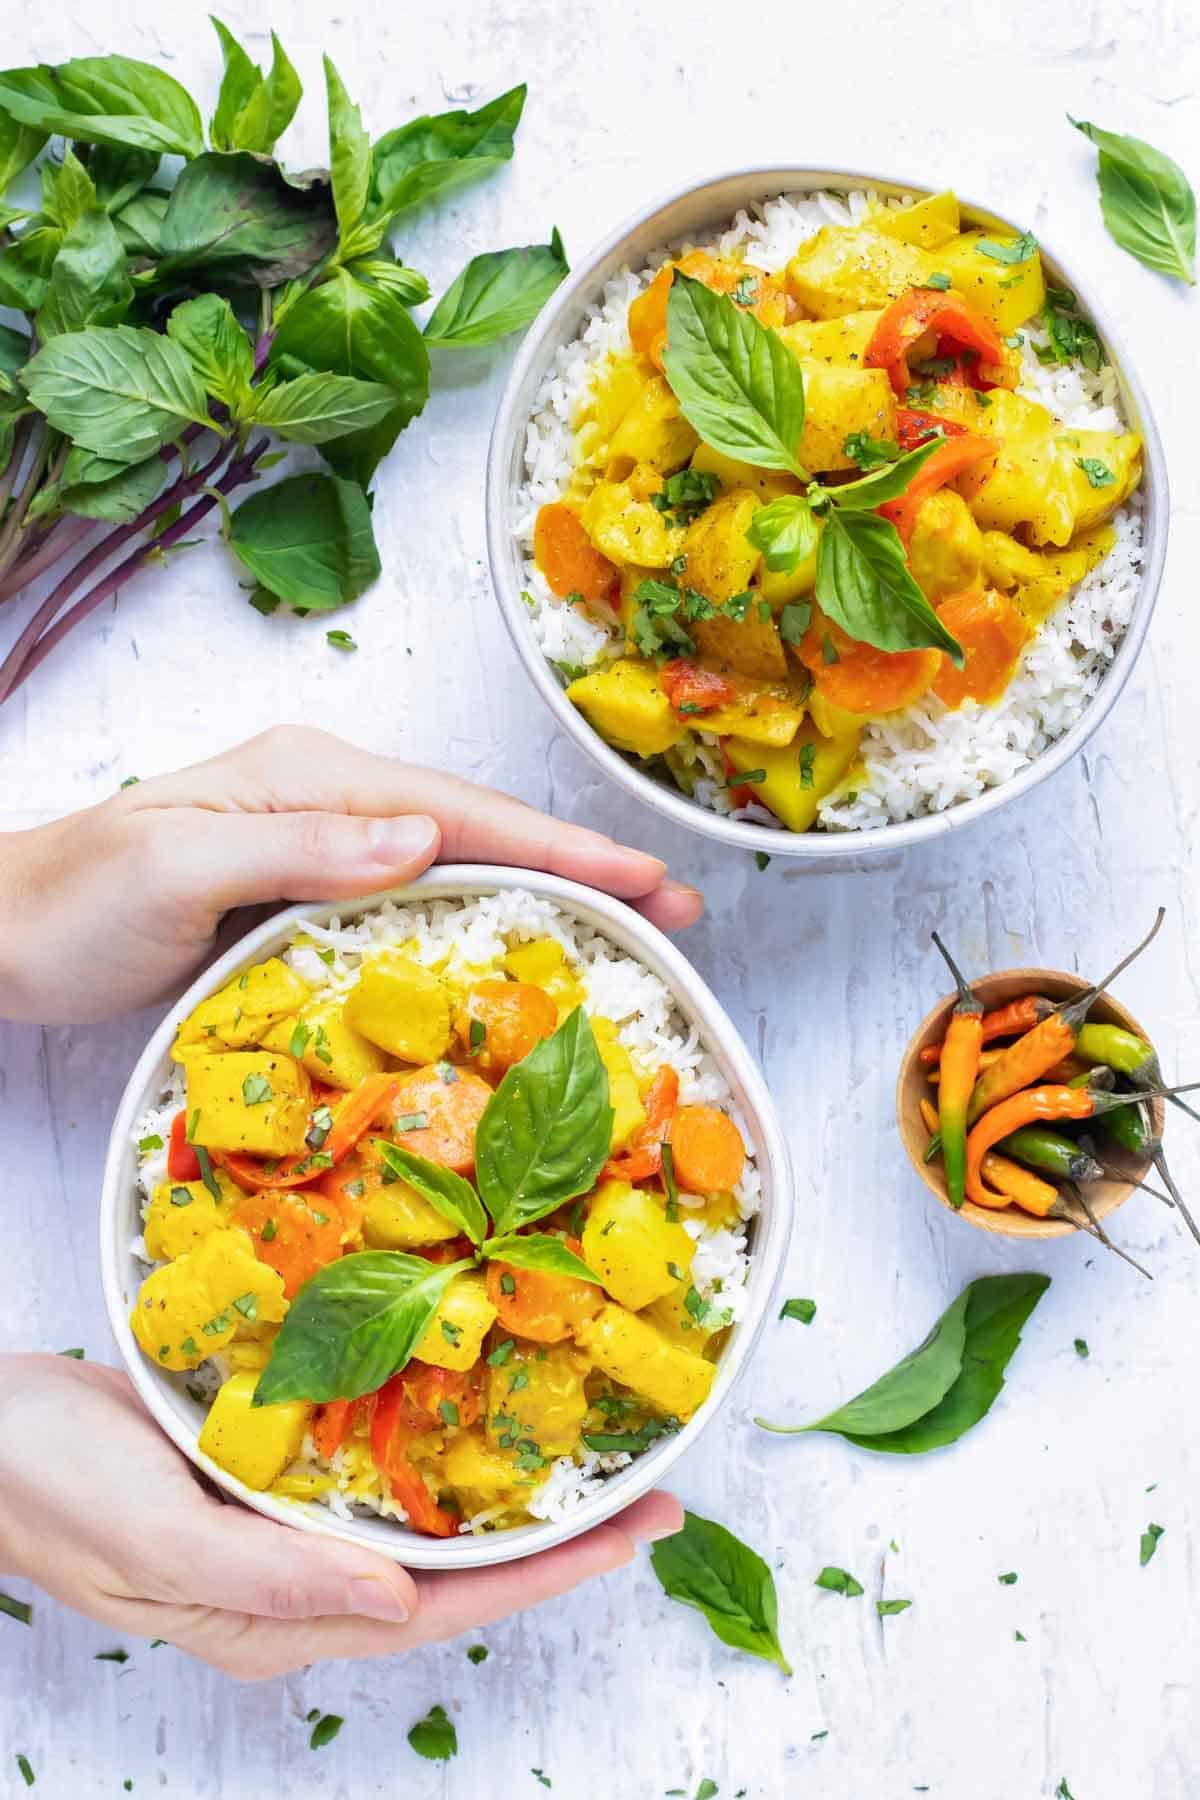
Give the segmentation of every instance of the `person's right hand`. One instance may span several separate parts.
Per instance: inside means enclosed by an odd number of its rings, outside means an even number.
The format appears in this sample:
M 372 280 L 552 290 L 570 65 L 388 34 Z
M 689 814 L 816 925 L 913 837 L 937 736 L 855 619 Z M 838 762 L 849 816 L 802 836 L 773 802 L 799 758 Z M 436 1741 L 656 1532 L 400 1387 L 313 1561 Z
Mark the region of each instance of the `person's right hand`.
M 241 1679 L 265 1679 L 322 1659 L 391 1655 L 483 1626 L 630 1562 L 639 1541 L 652 1541 L 681 1529 L 683 1512 L 671 1495 L 652 1492 L 612 1521 L 547 1552 L 499 1567 L 453 1574 L 413 1576 L 383 1556 L 345 1541 L 292 1529 L 213 1497 L 144 1410 L 127 1377 L 110 1368 L 47 1355 L 0 1356 L 0 1570 L 28 1578 L 57 1599 L 122 1633 L 164 1640 Z

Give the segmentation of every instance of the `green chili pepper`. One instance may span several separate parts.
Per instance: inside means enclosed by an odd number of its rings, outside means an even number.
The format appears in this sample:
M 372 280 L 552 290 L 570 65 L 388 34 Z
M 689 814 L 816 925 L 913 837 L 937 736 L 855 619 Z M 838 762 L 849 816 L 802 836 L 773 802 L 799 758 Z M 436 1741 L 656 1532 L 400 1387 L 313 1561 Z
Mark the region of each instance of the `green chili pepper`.
M 1019 1128 L 998 1143 L 996 1147 L 1025 1165 L 1057 1177 L 1086 1182 L 1100 1178 L 1103 1172 L 1098 1162 L 1066 1135 L 1038 1125 L 1028 1125 Z

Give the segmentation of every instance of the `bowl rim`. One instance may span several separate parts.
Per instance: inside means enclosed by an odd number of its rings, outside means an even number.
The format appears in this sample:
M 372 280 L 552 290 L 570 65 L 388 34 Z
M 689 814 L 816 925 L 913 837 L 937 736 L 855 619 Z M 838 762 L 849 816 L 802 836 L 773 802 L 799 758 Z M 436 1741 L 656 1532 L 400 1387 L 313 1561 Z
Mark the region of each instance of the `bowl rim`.
M 520 868 L 453 863 L 433 868 L 412 882 L 351 900 L 300 903 L 278 912 L 246 933 L 188 986 L 152 1032 L 127 1081 L 114 1121 L 105 1163 L 99 1222 L 102 1289 L 110 1326 L 124 1367 L 150 1414 L 192 1464 L 226 1493 L 277 1522 L 353 1542 L 413 1567 L 455 1569 L 492 1566 L 553 1547 L 612 1517 L 655 1485 L 694 1443 L 723 1407 L 766 1326 L 785 1265 L 794 1208 L 794 1179 L 788 1147 L 764 1078 L 735 1026 L 703 979 L 660 931 L 621 901 L 558 876 Z M 134 1340 L 128 1317 L 130 1300 L 143 1275 L 129 1248 L 142 1226 L 136 1200 L 133 1125 L 160 1089 L 176 1025 L 202 1000 L 249 962 L 281 944 L 307 921 L 361 913 L 389 900 L 420 905 L 436 899 L 469 899 L 522 887 L 561 906 L 577 922 L 590 926 L 664 980 L 685 1020 L 696 1027 L 727 1082 L 746 1125 L 764 1187 L 751 1258 L 746 1312 L 730 1333 L 709 1398 L 682 1430 L 648 1449 L 565 1518 L 483 1535 L 437 1540 L 421 1536 L 395 1521 L 367 1515 L 347 1522 L 319 1503 L 287 1501 L 247 1488 L 199 1451 L 197 1403 L 187 1401 L 170 1376 L 151 1365 Z
M 1078 296 L 1082 310 L 1097 327 L 1116 372 L 1126 413 L 1144 441 L 1142 566 L 1133 614 L 1113 660 L 1078 721 L 1031 763 L 1007 780 L 944 811 L 863 831 L 796 833 L 729 818 L 698 805 L 681 792 L 648 775 L 608 744 L 567 699 L 530 629 L 521 594 L 518 552 L 513 534 L 514 472 L 520 472 L 531 403 L 553 353 L 570 338 L 561 328 L 621 263 L 628 240 L 654 224 L 663 243 L 676 234 L 668 215 L 703 197 L 714 195 L 714 222 L 756 199 L 823 189 L 868 188 L 884 195 L 920 198 L 943 189 L 922 182 L 848 169 L 815 169 L 789 165 L 749 165 L 694 179 L 672 188 L 626 218 L 577 266 L 548 301 L 526 335 L 509 375 L 490 435 L 485 488 L 486 533 L 491 580 L 507 630 L 528 677 L 568 736 L 618 787 L 683 828 L 742 850 L 763 851 L 834 870 L 938 839 L 975 823 L 1052 776 L 1082 749 L 1115 706 L 1139 656 L 1161 587 L 1169 528 L 1170 495 L 1162 440 L 1141 380 L 1103 302 L 1043 242 L 1040 246 L 1050 273 Z M 1017 232 L 1022 228 L 991 208 L 959 195 L 963 213 L 990 226 Z M 735 185 L 746 192 L 716 208 L 716 197 Z

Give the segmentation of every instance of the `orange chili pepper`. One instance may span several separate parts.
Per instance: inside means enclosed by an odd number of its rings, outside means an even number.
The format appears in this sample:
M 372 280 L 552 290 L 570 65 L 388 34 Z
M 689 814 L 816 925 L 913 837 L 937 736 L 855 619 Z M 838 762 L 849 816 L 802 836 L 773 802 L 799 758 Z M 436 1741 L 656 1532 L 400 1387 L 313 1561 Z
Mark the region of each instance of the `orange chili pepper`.
M 965 1196 L 966 1128 L 967 1107 L 977 1076 L 982 1044 L 982 1004 L 972 992 L 938 934 L 934 931 L 932 938 L 955 980 L 959 994 L 945 1038 L 940 1068 L 939 1115 L 943 1162 L 950 1204 L 957 1209 L 961 1207 Z
M 1019 1035 L 1031 1029 L 1054 1010 L 1054 1003 L 1040 996 L 1028 995 L 1014 1000 L 1003 1007 L 984 1014 L 982 1021 L 983 1043 L 987 1044 L 998 1038 Z M 927 1064 L 938 1064 L 943 1046 L 939 1043 L 922 1047 L 919 1060 Z

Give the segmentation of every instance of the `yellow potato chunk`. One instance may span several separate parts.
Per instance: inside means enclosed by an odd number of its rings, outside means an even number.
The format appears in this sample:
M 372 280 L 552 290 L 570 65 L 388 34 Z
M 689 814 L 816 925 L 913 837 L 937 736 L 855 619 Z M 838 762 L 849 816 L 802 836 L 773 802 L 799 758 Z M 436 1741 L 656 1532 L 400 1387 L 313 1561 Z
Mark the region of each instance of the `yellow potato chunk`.
M 577 1346 L 607 1375 L 631 1390 L 658 1413 L 688 1420 L 708 1397 L 716 1371 L 713 1364 L 672 1342 L 650 1322 L 612 1303 L 577 1330 Z
M 809 316 L 826 320 L 866 309 L 881 309 L 912 286 L 924 285 L 937 266 L 930 253 L 869 227 L 828 227 L 822 228 L 799 249 L 787 266 L 787 288 Z
M 278 1479 L 285 1467 L 297 1457 L 314 1408 L 305 1400 L 253 1407 L 253 1398 L 258 1376 L 252 1371 L 232 1375 L 218 1391 L 199 1435 L 199 1449 L 220 1467 L 250 1488 L 262 1492 Z
M 265 1048 L 291 1053 L 294 1043 L 300 1050 L 300 1059 L 310 1075 L 325 1085 L 351 1091 L 370 1075 L 381 1071 L 388 1065 L 384 1053 L 345 1020 L 343 1001 L 335 1000 L 316 1006 L 308 1006 L 298 1015 L 283 1020 L 264 1035 L 261 1041 Z
M 687 728 L 677 719 L 662 688 L 655 665 L 627 657 L 571 682 L 565 695 L 584 715 L 606 741 L 618 748 L 648 758 L 663 752 L 686 736 Z
M 609 1099 L 614 1113 L 610 1148 L 613 1152 L 623 1149 L 645 1121 L 646 1116 L 636 1075 L 628 1052 L 618 1038 L 616 1025 L 610 1019 L 593 1015 L 590 1021 L 600 1056 L 609 1076 Z
M 981 245 L 998 245 L 1008 248 L 1018 241 L 1011 233 L 973 230 L 937 249 L 936 268 L 950 275 L 952 286 L 995 326 L 1003 337 L 1011 334 L 1040 311 L 1045 302 L 1045 287 L 1040 255 L 1036 247 L 1026 259 L 1010 263 L 989 254 Z
M 146 1355 L 162 1367 L 177 1371 L 193 1368 L 230 1343 L 239 1331 L 253 1330 L 257 1325 L 279 1323 L 287 1309 L 281 1276 L 256 1258 L 249 1233 L 236 1228 L 219 1228 L 202 1239 L 194 1249 L 151 1273 L 142 1285 L 129 1321 L 134 1335 Z
M 451 1370 L 464 1371 L 471 1368 L 479 1357 L 483 1340 L 496 1317 L 496 1309 L 487 1296 L 484 1273 L 472 1270 L 455 1275 L 444 1291 L 435 1314 L 417 1344 L 413 1354 L 418 1360 Z
M 587 1359 L 568 1345 L 537 1346 L 517 1343 L 502 1365 L 487 1367 L 486 1432 L 492 1444 L 508 1448 L 525 1440 L 535 1443 L 540 1454 L 551 1459 L 575 1450 L 589 1406 L 584 1384 L 591 1366 Z
M 221 1171 L 215 1171 L 215 1181 L 221 1195 L 220 1202 L 215 1201 L 202 1180 L 183 1182 L 167 1180 L 155 1188 L 144 1219 L 143 1234 L 148 1257 L 155 1262 L 170 1261 L 191 1250 L 207 1235 L 226 1224 L 233 1209 L 243 1196 L 240 1188 Z
M 627 481 L 617 482 L 602 480 L 597 483 L 588 496 L 582 511 L 582 521 L 594 546 L 617 564 L 632 562 L 658 570 L 667 567 L 681 551 L 682 535 L 648 499 L 635 494 Z
M 882 315 L 882 307 L 846 313 L 833 319 L 802 320 L 781 328 L 778 334 L 803 363 L 826 365 L 853 370 L 863 368 L 867 347 Z
M 735 737 L 726 740 L 724 748 L 735 771 L 742 772 L 763 769 L 766 777 L 751 788 L 756 800 L 766 806 L 792 831 L 807 831 L 815 821 L 819 801 L 836 787 L 856 758 L 862 726 L 861 720 L 832 737 L 825 737 L 811 720 L 802 724 L 791 745 L 781 750 Z
M 518 946 L 508 952 L 503 960 L 504 969 L 517 980 L 541 987 L 557 1003 L 560 1019 L 582 1001 L 583 989 L 572 972 L 561 944 L 552 938 L 542 938 Z
M 610 480 L 626 480 L 636 465 L 647 465 L 663 474 L 676 470 L 687 462 L 698 442 L 698 434 L 681 414 L 679 403 L 664 377 L 656 376 L 646 382 L 612 437 L 606 474 Z
M 367 1247 L 390 1250 L 410 1250 L 449 1240 L 458 1235 L 457 1228 L 403 1179 L 385 1185 L 372 1187 L 365 1204 L 363 1223 L 363 1237 Z
M 875 230 L 903 242 L 928 250 L 936 250 L 954 238 L 960 231 L 960 206 L 953 191 L 946 190 L 928 196 L 910 206 L 897 209 L 878 208 L 871 215 L 871 223 Z
M 963 498 L 951 488 L 945 488 L 927 497 L 918 509 L 909 547 L 909 564 L 914 578 L 930 601 L 934 602 L 978 584 L 983 552 L 983 537 Z
M 185 1062 L 187 1107 L 190 1141 L 206 1148 L 246 1152 L 267 1157 L 279 1157 L 303 1151 L 312 1100 L 311 1084 L 306 1070 L 290 1056 L 266 1051 L 190 1054 Z
M 355 1031 L 399 1060 L 416 1064 L 435 1063 L 445 1055 L 452 1038 L 449 996 L 440 978 L 416 960 L 398 951 L 385 951 L 364 962 L 358 982 L 344 1001 L 344 1019 Z
M 179 1026 L 173 1054 L 191 1045 L 238 1048 L 256 1044 L 272 1023 L 303 1006 L 309 997 L 310 987 L 281 959 L 272 958 L 243 972 L 199 1005 Z
M 886 373 L 880 369 L 845 369 L 814 362 L 803 363 L 806 393 L 805 427 L 797 453 L 801 464 L 814 473 L 858 468 L 843 447 L 847 437 L 860 432 L 880 441 L 896 439 L 896 398 Z
M 636 1312 L 686 1280 L 696 1245 L 681 1224 L 668 1221 L 662 1198 L 618 1178 L 603 1182 L 591 1199 L 582 1238 L 583 1258 L 600 1279 L 607 1293 Z

